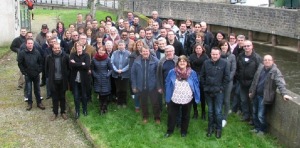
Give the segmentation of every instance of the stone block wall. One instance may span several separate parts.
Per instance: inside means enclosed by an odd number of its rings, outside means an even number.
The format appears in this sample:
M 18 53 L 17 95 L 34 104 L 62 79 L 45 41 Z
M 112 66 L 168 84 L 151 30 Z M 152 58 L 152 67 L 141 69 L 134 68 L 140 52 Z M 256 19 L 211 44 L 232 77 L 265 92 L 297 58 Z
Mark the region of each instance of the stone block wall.
M 143 14 L 150 17 L 152 10 L 157 10 L 162 18 L 167 18 L 172 17 L 179 20 L 184 20 L 188 18 L 197 21 L 205 21 L 210 24 L 225 26 L 229 26 L 234 28 L 238 28 L 266 33 L 275 34 L 281 36 L 293 38 L 298 39 L 300 38 L 300 10 L 295 10 L 275 8 L 258 7 L 235 5 L 230 4 L 214 3 L 195 2 L 181 1 L 168 1 L 150 0 L 145 1 L 135 1 L 134 6 L 132 1 L 128 1 L 125 6 L 128 10 L 133 10 Z

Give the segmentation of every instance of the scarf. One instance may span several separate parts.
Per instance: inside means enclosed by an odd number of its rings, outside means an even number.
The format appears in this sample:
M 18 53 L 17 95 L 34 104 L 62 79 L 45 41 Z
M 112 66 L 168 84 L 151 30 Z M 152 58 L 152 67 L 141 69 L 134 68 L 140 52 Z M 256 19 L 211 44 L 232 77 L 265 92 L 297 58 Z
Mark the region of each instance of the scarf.
M 108 56 L 109 55 L 105 54 L 101 56 L 99 54 L 95 54 L 94 58 L 98 61 L 102 61 L 108 58 Z
M 190 75 L 192 71 L 190 67 L 186 68 L 187 69 L 182 71 L 177 65 L 175 68 L 176 78 L 179 80 L 187 80 Z

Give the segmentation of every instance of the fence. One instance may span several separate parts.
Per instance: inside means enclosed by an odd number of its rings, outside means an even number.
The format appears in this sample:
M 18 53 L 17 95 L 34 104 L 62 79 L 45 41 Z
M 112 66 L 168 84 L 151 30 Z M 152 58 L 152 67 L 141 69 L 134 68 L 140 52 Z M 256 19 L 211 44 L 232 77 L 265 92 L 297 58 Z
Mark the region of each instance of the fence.
M 89 0 L 36 0 L 36 4 L 38 5 L 42 4 L 44 5 L 48 5 L 46 4 L 53 6 L 58 5 L 62 6 L 79 7 L 90 7 Z M 118 7 L 118 0 L 96 0 L 96 6 L 102 6 L 110 8 L 117 9 Z
M 20 8 L 20 18 L 21 28 L 25 28 L 29 31 L 31 31 L 31 15 L 30 11 L 26 8 Z

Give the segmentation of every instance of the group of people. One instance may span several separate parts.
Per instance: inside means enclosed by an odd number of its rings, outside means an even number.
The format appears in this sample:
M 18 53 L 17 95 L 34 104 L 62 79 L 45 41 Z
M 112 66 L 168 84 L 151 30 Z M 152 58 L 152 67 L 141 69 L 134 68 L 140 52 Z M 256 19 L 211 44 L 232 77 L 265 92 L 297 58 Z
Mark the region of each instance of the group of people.
M 147 124 L 150 116 L 148 102 L 151 102 L 154 120 L 159 125 L 161 121 L 161 114 L 165 102 L 168 112 L 166 137 L 172 136 L 176 126 L 180 127 L 182 137 L 186 136 L 188 132 L 190 113 L 193 106 L 193 118 L 198 119 L 198 109 L 197 104 L 201 103 L 201 118 L 205 121 L 208 114 L 208 125 L 207 136 L 211 137 L 214 132 L 217 138 L 221 138 L 222 130 L 227 123 L 228 115 L 232 112 L 242 112 L 242 121 L 253 121 L 254 126 L 253 133 L 264 134 L 267 126 L 265 116 L 267 105 L 274 102 L 277 87 L 285 100 L 292 99 L 287 93 L 283 76 L 274 63 L 272 55 L 265 55 L 263 59 L 255 52 L 253 44 L 243 35 L 236 36 L 233 32 L 227 36 L 221 31 L 214 34 L 207 30 L 207 24 L 203 22 L 194 24 L 191 20 L 181 21 L 178 28 L 173 19 L 161 20 L 157 11 L 153 11 L 147 26 L 141 26 L 139 20 L 132 12 L 128 12 L 127 19 L 119 19 L 116 24 L 109 15 L 99 22 L 87 13 L 84 21 L 82 13 L 77 15 L 77 21 L 66 28 L 63 22 L 57 22 L 56 28 L 50 31 L 47 24 L 43 24 L 40 32 L 34 41 L 32 32 L 28 32 L 22 27 L 20 36 L 14 39 L 10 49 L 18 54 L 17 60 L 20 71 L 20 76 L 18 89 L 24 88 L 24 96 L 28 104 L 27 111 L 32 109 L 32 82 L 37 105 L 40 109 L 45 109 L 40 92 L 40 86 L 46 85 L 47 98 L 52 98 L 54 116 L 50 120 L 57 120 L 59 107 L 62 118 L 67 119 L 65 111 L 65 92 L 70 89 L 74 96 L 76 120 L 80 117 L 80 104 L 82 104 L 82 112 L 84 116 L 88 115 L 88 101 L 92 101 L 92 90 L 98 94 L 100 114 L 106 114 L 108 110 L 108 104 L 110 100 L 115 100 L 119 108 L 127 108 L 128 92 L 134 100 L 136 113 L 141 111 L 143 123 Z M 209 109 L 206 114 L 206 105 Z M 40 85 L 40 72 L 42 76 Z M 25 83 L 21 80 L 25 77 Z

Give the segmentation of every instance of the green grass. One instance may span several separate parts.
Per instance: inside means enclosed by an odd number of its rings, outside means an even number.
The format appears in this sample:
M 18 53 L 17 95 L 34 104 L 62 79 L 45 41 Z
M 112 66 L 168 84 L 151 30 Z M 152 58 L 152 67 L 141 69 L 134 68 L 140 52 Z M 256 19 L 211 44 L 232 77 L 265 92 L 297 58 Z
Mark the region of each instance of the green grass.
M 102 147 L 104 145 L 108 147 L 158 147 L 166 148 L 173 147 L 204 147 L 210 148 L 227 147 L 264 148 L 281 147 L 277 142 L 275 138 L 270 135 L 266 135 L 265 137 L 259 137 L 249 131 L 252 128 L 248 125 L 239 121 L 240 117 L 232 113 L 229 117 L 227 126 L 223 130 L 223 134 L 221 139 L 216 139 L 214 135 L 210 138 L 206 138 L 206 131 L 208 122 L 206 121 L 191 119 L 187 138 L 181 138 L 179 129 L 175 130 L 173 135 L 169 138 L 165 138 L 163 137 L 167 129 L 167 119 L 166 108 L 164 108 L 162 115 L 162 121 L 160 125 L 155 124 L 153 117 L 148 118 L 150 119 L 149 124 L 143 124 L 142 119 L 140 114 L 134 111 L 134 104 L 132 99 L 128 96 L 128 107 L 124 109 L 118 109 L 115 103 L 110 103 L 107 115 L 100 115 L 98 106 L 99 102 L 94 93 L 93 102 L 88 104 L 88 111 L 89 115 L 87 117 L 81 116 L 79 119 L 88 130 L 90 132 L 91 136 L 96 144 Z M 73 98 L 72 94 L 68 94 L 68 101 L 72 108 L 74 108 Z
M 0 47 L 0 58 L 4 57 L 6 54 L 10 52 L 10 48 L 7 46 L 8 47 L 4 46 L 6 47 Z
M 76 18 L 78 13 L 82 13 L 85 18 L 86 13 L 87 14 L 91 12 L 90 11 L 89 9 L 77 9 L 69 10 L 71 9 L 65 10 L 60 10 L 62 9 L 56 10 L 44 9 L 38 8 L 34 10 L 34 14 L 37 15 L 50 16 L 58 18 L 58 16 L 60 20 L 64 22 L 66 28 L 68 28 L 68 25 L 76 22 Z M 101 20 L 105 20 L 105 17 L 109 15 L 113 18 L 113 21 L 117 20 L 116 19 L 116 15 L 111 13 L 112 12 L 100 11 L 96 11 L 95 17 L 98 21 Z

